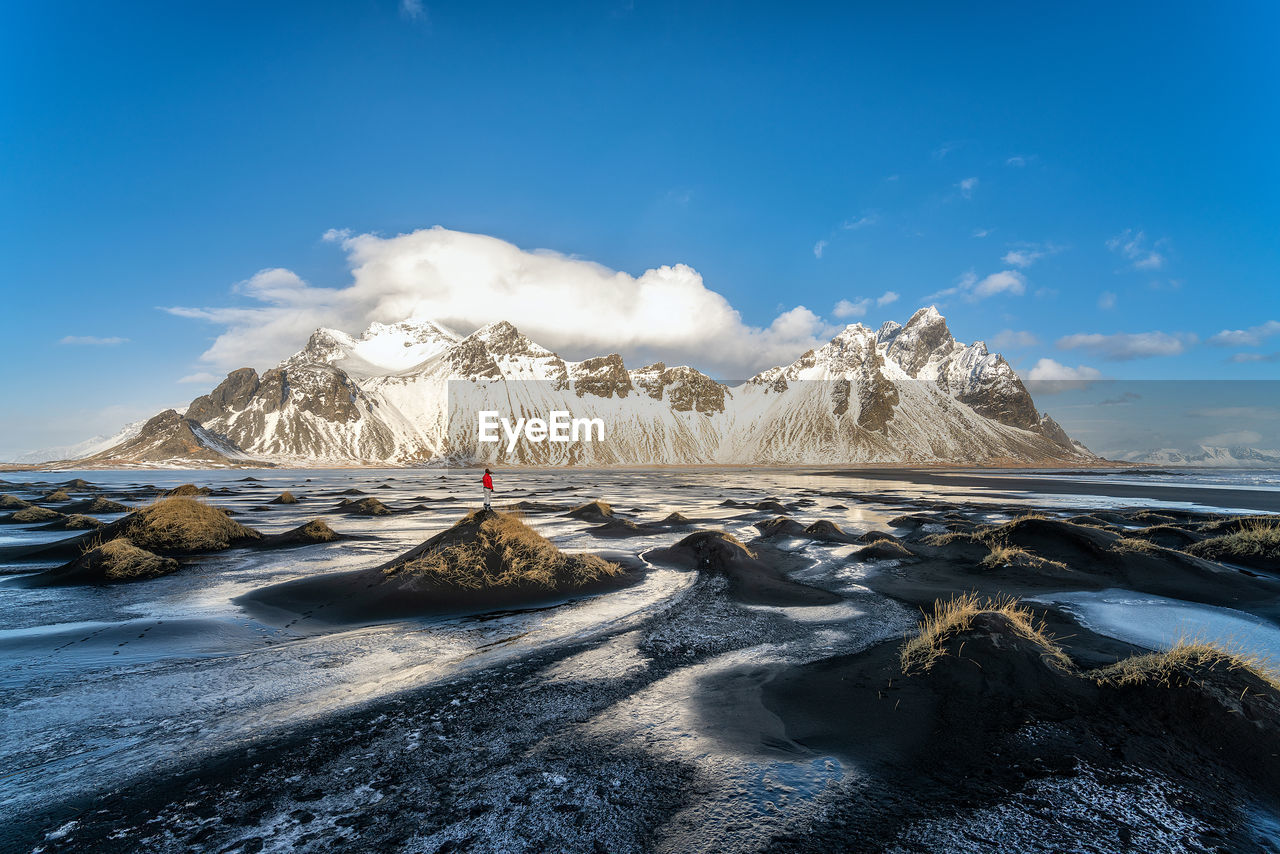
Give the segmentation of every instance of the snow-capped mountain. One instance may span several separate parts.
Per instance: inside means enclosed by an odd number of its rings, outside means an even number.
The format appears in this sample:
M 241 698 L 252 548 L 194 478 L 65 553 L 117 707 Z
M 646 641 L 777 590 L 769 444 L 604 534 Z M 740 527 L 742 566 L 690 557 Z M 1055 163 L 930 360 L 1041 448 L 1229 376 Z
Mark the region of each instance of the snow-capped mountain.
M 358 338 L 334 329 L 318 329 L 300 352 L 260 375 L 250 367 L 234 371 L 210 393 L 194 399 L 182 419 L 167 418 L 161 428 L 195 433 L 196 426 L 222 444 L 215 448 L 206 441 L 198 453 L 285 463 L 419 464 L 428 462 L 595 465 L 934 462 L 983 463 L 1094 458 L 1037 408 L 1010 365 L 980 342 L 966 346 L 954 340 L 943 317 L 932 307 L 917 311 L 905 325 L 887 323 L 876 332 L 857 323 L 791 364 L 766 370 L 739 386 L 726 386 L 690 367 L 655 364 L 629 370 L 617 354 L 572 362 L 529 340 L 508 322 L 492 323 L 464 337 L 436 323 L 418 319 L 371 326 Z M 505 440 L 491 445 L 477 440 L 477 413 L 494 409 L 513 419 L 566 411 L 576 418 L 601 418 L 607 427 L 604 441 L 561 443 L 520 441 L 509 452 Z M 131 450 L 122 445 L 98 456 L 120 458 Z
M 1265 450 L 1241 446 L 1227 447 L 1199 446 L 1197 451 L 1189 452 L 1169 448 L 1122 454 L 1118 458 L 1126 461 L 1150 465 L 1237 468 L 1280 468 L 1280 450 Z

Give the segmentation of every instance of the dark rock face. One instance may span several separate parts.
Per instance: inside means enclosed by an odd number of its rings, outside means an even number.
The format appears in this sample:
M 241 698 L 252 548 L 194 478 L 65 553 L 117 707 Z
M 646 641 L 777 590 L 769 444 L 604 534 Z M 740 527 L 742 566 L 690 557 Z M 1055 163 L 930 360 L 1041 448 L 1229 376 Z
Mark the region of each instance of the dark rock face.
M 706 414 L 724 411 L 726 392 L 726 387 L 687 365 L 669 368 L 662 361 L 631 373 L 634 385 L 654 400 L 662 400 L 665 393 L 673 410 L 682 412 L 697 411 Z
M 535 345 L 512 324 L 504 320 L 487 327 L 486 343 L 489 352 L 494 355 L 527 355 L 535 350 Z
M 225 414 L 229 411 L 243 409 L 258 391 L 259 379 L 257 372 L 252 368 L 246 367 L 231 372 L 210 394 L 199 397 L 192 401 L 186 413 L 186 417 L 203 424 Z
M 576 365 L 571 374 L 577 396 L 592 395 L 599 397 L 614 397 L 625 398 L 634 388 L 621 357 L 618 353 L 586 360 Z
M 944 318 L 932 308 L 924 308 L 917 311 L 903 328 L 897 331 L 887 351 L 889 356 L 900 365 L 913 378 L 939 349 L 953 345 L 954 340 Z
M 499 379 L 503 375 L 482 341 L 473 336 L 461 342 L 449 351 L 448 359 L 455 374 L 466 379 Z
M 170 460 L 194 460 L 225 464 L 233 461 L 231 454 L 240 459 L 247 459 L 247 455 L 230 438 L 206 429 L 197 421 L 180 415 L 174 410 L 166 410 L 149 420 L 135 437 L 108 450 L 88 458 L 87 462 L 103 462 L 115 459 L 144 462 L 162 462 Z
M 883 358 L 876 353 L 874 369 L 870 371 L 865 382 L 859 388 L 859 406 L 858 426 L 870 430 L 884 432 L 899 402 L 899 394 L 897 389 L 882 372 Z
M 1074 449 L 1076 444 L 1061 426 L 1047 414 L 1043 414 L 1038 423 L 1039 430 L 1046 438 L 1064 448 L 1069 449 Z
M 956 394 L 956 398 L 979 414 L 1008 425 L 1028 430 L 1037 428 L 1040 424 L 1040 416 L 1028 391 L 1002 357 L 997 357 L 997 364 L 1007 371 L 1009 379 L 1005 382 L 979 389 L 975 388 L 967 389 Z

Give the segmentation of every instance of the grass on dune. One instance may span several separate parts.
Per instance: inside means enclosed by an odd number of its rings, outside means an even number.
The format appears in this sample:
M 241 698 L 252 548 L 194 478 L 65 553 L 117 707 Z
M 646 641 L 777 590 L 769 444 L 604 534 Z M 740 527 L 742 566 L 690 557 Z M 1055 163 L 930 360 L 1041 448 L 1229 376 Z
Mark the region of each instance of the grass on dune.
M 1005 566 L 1045 569 L 1049 568 L 1061 570 L 1067 570 L 1066 564 L 1036 555 L 1024 549 L 1001 540 L 993 540 L 987 543 L 991 552 L 981 561 L 981 566 L 988 569 L 993 569 Z
M 1175 686 L 1195 681 L 1206 671 L 1240 671 L 1250 673 L 1280 692 L 1280 672 L 1270 660 L 1257 654 L 1222 643 L 1183 638 L 1168 650 L 1130 657 L 1092 674 L 1099 684 L 1121 687 L 1145 685 Z
M 899 662 L 903 673 L 926 672 L 941 658 L 946 655 L 946 644 L 953 637 L 972 628 L 975 618 L 982 614 L 997 614 L 1006 618 L 1015 633 L 1041 647 L 1049 660 L 1061 667 L 1068 669 L 1072 667 L 1071 661 L 1044 630 L 1043 623 L 1035 618 L 1030 609 L 1020 604 L 1012 597 L 981 598 L 975 593 L 967 593 L 945 601 L 936 600 L 932 612 L 919 622 L 917 635 L 907 640 L 900 651 Z
M 517 513 L 474 511 L 455 526 L 469 533 L 388 571 L 393 574 L 419 578 L 439 585 L 476 590 L 495 588 L 528 587 L 549 590 L 574 589 L 622 573 L 620 566 L 593 555 L 565 553 L 524 523 Z
M 1269 518 L 1256 518 L 1243 521 L 1238 530 L 1197 543 L 1185 549 L 1189 554 L 1214 560 L 1252 559 L 1280 562 L 1280 520 Z
M 1107 667 L 1081 673 L 1069 657 L 1044 630 L 1043 622 L 1036 619 L 1032 611 L 1012 597 L 981 598 L 974 592 L 934 602 L 933 613 L 927 615 L 918 623 L 916 635 L 907 639 L 898 654 L 902 673 L 926 672 L 947 653 L 947 644 L 952 638 L 972 628 L 977 617 L 982 614 L 998 614 L 1006 618 L 1013 632 L 1041 647 L 1044 659 L 1065 671 L 1089 678 L 1102 687 L 1130 687 L 1148 685 L 1175 687 L 1202 682 L 1209 673 L 1250 675 L 1280 693 L 1280 670 L 1271 659 L 1227 643 L 1197 639 L 1182 638 L 1168 650 L 1131 656 Z
M 201 551 L 226 549 L 234 542 L 261 539 L 261 534 L 232 520 L 222 510 L 188 497 L 170 497 L 160 499 L 138 510 L 133 518 L 125 527 L 125 535 L 138 547 L 153 551 Z
M 108 581 L 128 581 L 152 578 L 168 574 L 176 569 L 179 565 L 171 558 L 162 557 L 139 547 L 126 538 L 118 538 L 96 547 L 87 557 L 100 566 L 103 578 Z

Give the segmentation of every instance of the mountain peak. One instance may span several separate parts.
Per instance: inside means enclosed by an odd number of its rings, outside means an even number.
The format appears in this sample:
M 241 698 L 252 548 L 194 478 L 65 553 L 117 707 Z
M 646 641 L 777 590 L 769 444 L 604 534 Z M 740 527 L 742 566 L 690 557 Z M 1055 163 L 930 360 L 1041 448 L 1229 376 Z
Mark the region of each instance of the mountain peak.
M 525 336 L 510 322 L 503 320 L 487 324 L 474 332 L 469 338 L 482 342 L 492 355 L 512 356 L 520 355 L 538 357 L 546 357 L 554 355 L 551 351 L 533 342 Z

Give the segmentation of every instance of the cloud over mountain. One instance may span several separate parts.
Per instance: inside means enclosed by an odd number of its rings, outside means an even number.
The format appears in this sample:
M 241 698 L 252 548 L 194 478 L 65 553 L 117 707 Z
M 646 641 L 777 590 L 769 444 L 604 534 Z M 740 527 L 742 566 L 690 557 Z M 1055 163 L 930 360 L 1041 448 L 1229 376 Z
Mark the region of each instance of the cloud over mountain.
M 346 250 L 353 280 L 340 288 L 314 287 L 286 268 L 265 269 L 233 288 L 248 304 L 234 307 L 173 307 L 166 310 L 175 315 L 206 320 L 224 328 L 201 360 L 218 368 L 271 364 L 294 350 L 316 327 L 362 328 L 372 321 L 390 322 L 408 317 L 428 317 L 465 333 L 495 320 L 514 318 L 529 335 L 569 355 L 617 351 L 632 362 L 643 362 L 659 351 L 667 360 L 680 359 L 728 377 L 746 376 L 762 368 L 788 362 L 806 350 L 818 346 L 835 331 L 820 316 L 800 305 L 781 313 L 766 327 L 748 325 L 724 296 L 706 287 L 699 272 L 684 264 L 664 265 L 637 276 L 548 250 L 525 250 L 495 237 L 434 227 L 392 237 L 332 231 L 325 236 Z

